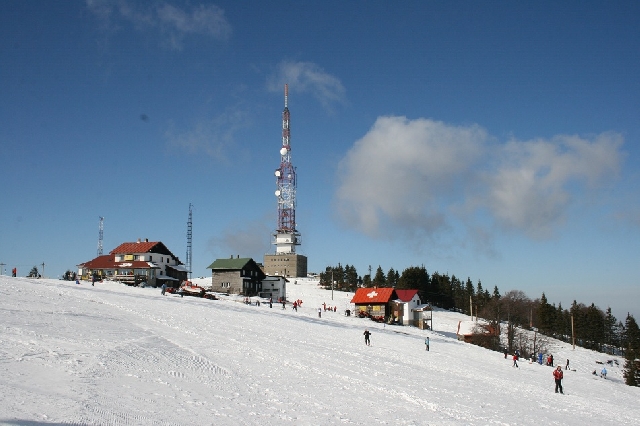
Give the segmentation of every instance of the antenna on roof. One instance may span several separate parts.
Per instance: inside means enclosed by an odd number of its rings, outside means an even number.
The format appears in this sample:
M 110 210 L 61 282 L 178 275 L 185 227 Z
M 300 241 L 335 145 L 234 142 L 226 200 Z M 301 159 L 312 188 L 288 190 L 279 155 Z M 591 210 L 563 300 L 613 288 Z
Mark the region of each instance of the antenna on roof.
M 97 253 L 98 257 L 103 255 L 103 227 L 104 217 L 100 216 L 99 219 L 99 235 Z
M 191 281 L 192 267 L 192 205 L 190 202 L 189 207 L 189 212 L 187 226 L 187 244 L 186 261 L 185 261 L 189 276 L 189 280 Z

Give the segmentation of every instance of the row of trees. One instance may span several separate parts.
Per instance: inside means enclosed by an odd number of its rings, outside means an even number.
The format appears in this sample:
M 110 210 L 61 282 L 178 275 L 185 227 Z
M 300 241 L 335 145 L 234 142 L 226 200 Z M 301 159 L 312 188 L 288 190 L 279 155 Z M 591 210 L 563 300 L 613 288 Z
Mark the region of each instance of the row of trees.
M 522 356 L 527 357 L 546 351 L 548 336 L 588 348 L 612 354 L 623 354 L 625 358 L 625 379 L 629 385 L 640 386 L 640 368 L 637 360 L 640 356 L 640 332 L 633 316 L 628 315 L 624 324 L 616 319 L 609 308 L 604 312 L 593 304 L 589 306 L 574 301 L 568 310 L 550 303 L 544 294 L 538 299 L 532 300 L 521 290 L 513 290 L 501 295 L 496 285 L 491 293 L 482 284 L 480 280 L 474 285 L 470 278 L 463 281 L 455 276 L 436 272 L 429 274 L 424 266 L 407 268 L 401 274 L 392 268 L 385 274 L 379 265 L 372 278 L 370 268 L 368 274 L 361 277 L 354 266 L 329 266 L 320 276 L 320 283 L 327 288 L 354 292 L 359 287 L 393 287 L 399 289 L 418 289 L 421 299 L 441 308 L 450 309 L 484 318 L 493 330 L 498 330 L 506 324 L 507 347 L 509 351 L 519 350 Z M 502 347 L 498 333 L 478 340 L 482 346 L 499 351 Z

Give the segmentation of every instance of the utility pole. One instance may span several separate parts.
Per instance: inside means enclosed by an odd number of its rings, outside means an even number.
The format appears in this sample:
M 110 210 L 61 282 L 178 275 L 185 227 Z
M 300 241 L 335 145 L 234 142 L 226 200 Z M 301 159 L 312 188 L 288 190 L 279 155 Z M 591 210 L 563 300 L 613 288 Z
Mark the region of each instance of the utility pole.
M 471 320 L 473 320 L 473 304 L 472 297 L 470 294 L 470 308 Z
M 41 277 L 44 278 L 44 272 L 45 264 L 43 261 L 42 266 L 42 272 Z
M 571 317 L 571 321 L 572 337 L 572 346 L 573 346 L 572 350 L 575 350 L 575 339 L 574 322 L 574 318 L 572 313 Z
M 327 273 L 331 272 L 331 291 L 332 291 L 331 295 L 332 295 L 331 299 L 334 300 L 333 294 L 334 290 L 334 272 L 332 267 L 327 267 L 325 271 Z
M 7 264 L 1 263 L 0 264 L 0 275 L 4 275 L 4 266 Z

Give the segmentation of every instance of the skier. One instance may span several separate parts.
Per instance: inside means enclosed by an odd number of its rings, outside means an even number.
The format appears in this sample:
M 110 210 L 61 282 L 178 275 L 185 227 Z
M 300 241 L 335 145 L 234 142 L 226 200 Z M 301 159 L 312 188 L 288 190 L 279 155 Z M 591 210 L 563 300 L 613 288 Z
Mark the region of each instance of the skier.
M 544 354 L 540 353 L 538 355 L 538 362 L 541 366 L 543 363 L 543 355 Z
M 519 356 L 515 353 L 514 352 L 513 359 L 513 367 L 519 368 L 517 363 L 518 357 Z
M 97 277 L 94 273 L 92 276 L 92 286 L 94 286 L 94 285 L 97 280 Z
M 563 389 L 562 385 L 563 373 L 561 366 L 557 366 L 557 367 L 553 372 L 553 376 L 555 380 L 555 393 L 558 393 L 558 390 L 562 395 L 563 393 Z
M 606 367 L 603 367 L 602 371 L 601 369 L 601 378 L 602 376 L 605 380 L 606 378 L 607 372 Z
M 430 347 L 429 338 L 428 336 L 425 341 L 426 349 L 426 351 L 429 351 Z
M 371 333 L 367 330 L 369 329 L 365 329 L 365 332 L 363 333 L 365 337 L 365 344 L 368 346 L 370 346 L 370 337 Z
M 166 283 L 163 283 L 161 287 L 161 295 L 165 295 L 166 289 L 167 288 Z
M 503 351 L 504 355 L 504 359 L 507 359 L 508 351 L 509 350 L 505 347 Z
M 565 370 L 569 370 L 569 359 L 567 359 L 566 362 Z
M 12 270 L 12 277 L 16 277 L 17 275 L 17 268 L 14 267 Z
M 318 317 L 321 318 L 322 308 L 318 308 Z
M 554 366 L 553 355 L 551 355 L 553 354 L 549 355 L 550 365 L 551 366 L 553 367 Z

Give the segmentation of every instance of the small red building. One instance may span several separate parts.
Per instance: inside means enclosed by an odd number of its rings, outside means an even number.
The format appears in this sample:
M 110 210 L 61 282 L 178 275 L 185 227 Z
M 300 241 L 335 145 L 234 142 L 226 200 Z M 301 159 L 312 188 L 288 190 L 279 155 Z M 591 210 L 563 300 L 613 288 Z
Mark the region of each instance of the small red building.
M 355 306 L 355 314 L 362 317 L 366 316 L 378 321 L 387 321 L 391 313 L 390 302 L 398 298 L 394 288 L 373 288 L 358 288 L 354 296 L 351 301 Z

